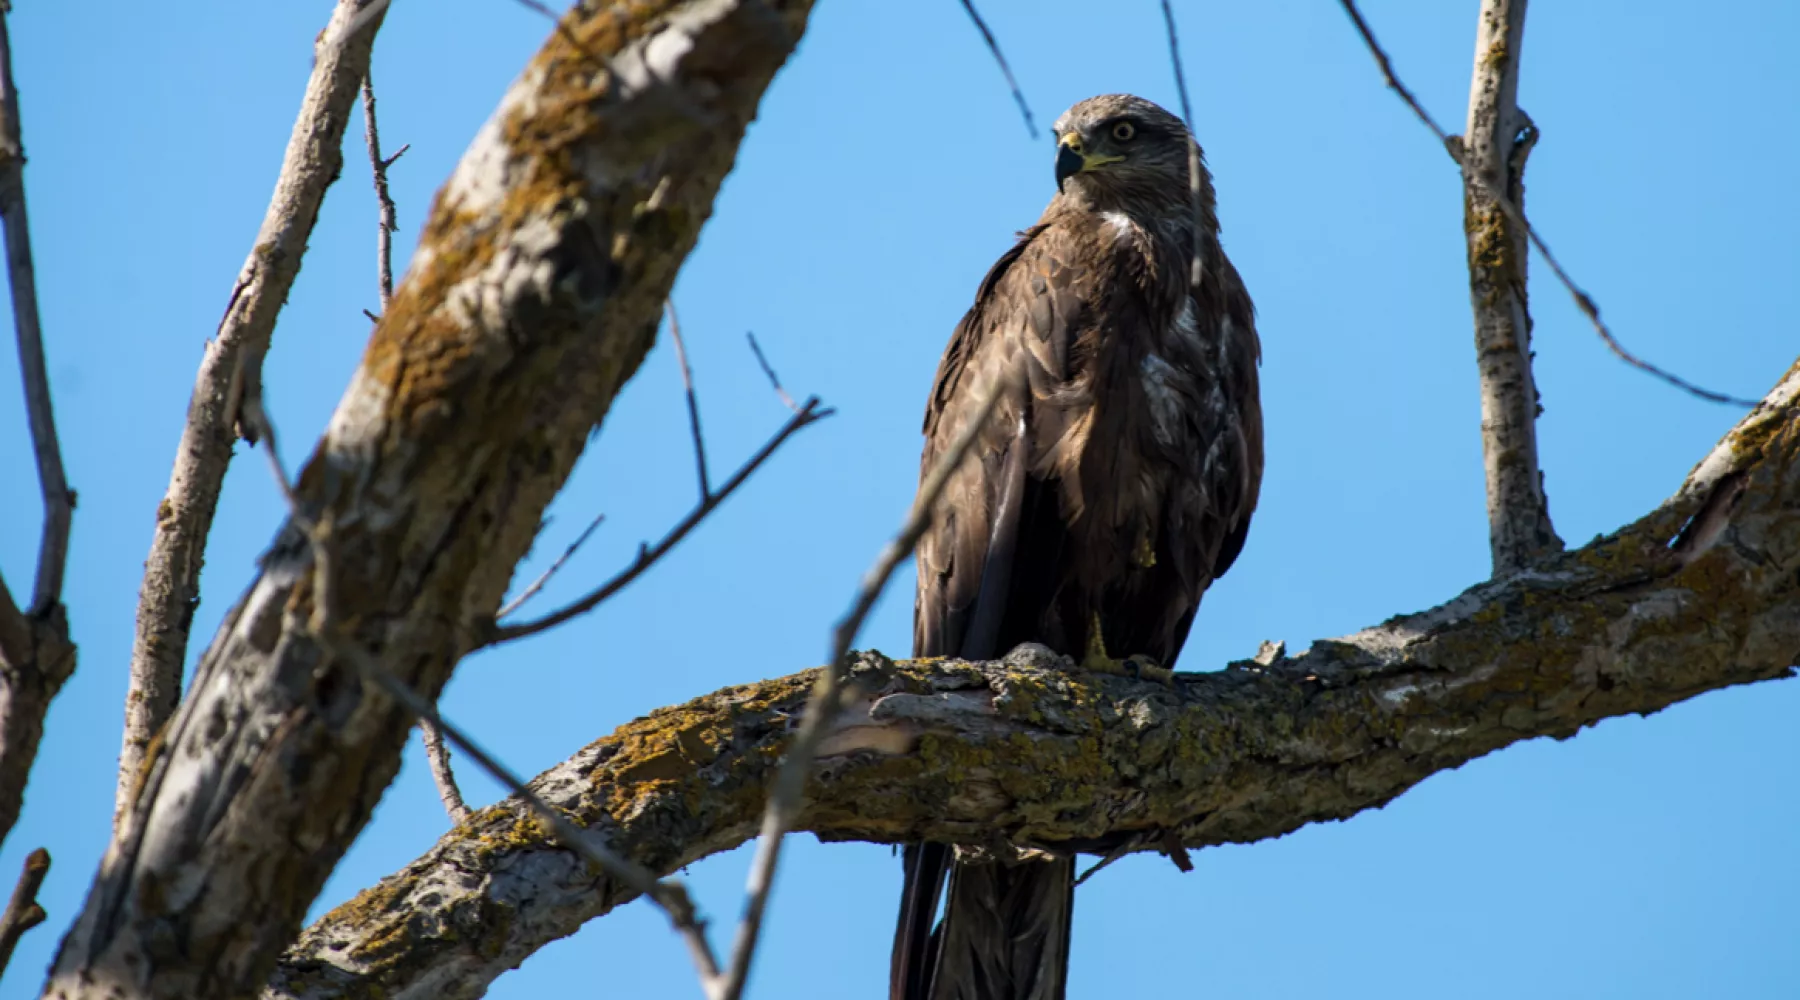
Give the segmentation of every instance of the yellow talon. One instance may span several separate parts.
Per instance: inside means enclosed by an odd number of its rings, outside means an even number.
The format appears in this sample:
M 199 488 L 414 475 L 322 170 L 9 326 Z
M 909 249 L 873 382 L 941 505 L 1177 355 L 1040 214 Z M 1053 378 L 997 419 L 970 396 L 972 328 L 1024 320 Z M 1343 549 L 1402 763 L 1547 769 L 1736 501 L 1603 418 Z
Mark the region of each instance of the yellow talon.
M 1137 653 L 1122 659 L 1114 659 L 1107 652 L 1098 612 L 1092 614 L 1086 652 L 1080 665 L 1086 670 L 1155 681 L 1173 687 L 1173 671 L 1158 664 L 1150 657 Z

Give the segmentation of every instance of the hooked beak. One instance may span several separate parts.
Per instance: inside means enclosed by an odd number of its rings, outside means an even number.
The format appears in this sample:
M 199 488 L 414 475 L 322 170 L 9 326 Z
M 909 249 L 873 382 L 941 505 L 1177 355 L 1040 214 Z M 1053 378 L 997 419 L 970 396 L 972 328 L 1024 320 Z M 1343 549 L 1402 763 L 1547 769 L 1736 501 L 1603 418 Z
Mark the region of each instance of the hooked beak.
M 1080 133 L 1072 130 L 1058 139 L 1058 152 L 1055 164 L 1055 176 L 1059 192 L 1063 191 L 1065 182 L 1068 178 L 1080 173 L 1092 170 L 1107 164 L 1121 161 L 1125 157 L 1095 155 L 1089 154 L 1085 149 Z

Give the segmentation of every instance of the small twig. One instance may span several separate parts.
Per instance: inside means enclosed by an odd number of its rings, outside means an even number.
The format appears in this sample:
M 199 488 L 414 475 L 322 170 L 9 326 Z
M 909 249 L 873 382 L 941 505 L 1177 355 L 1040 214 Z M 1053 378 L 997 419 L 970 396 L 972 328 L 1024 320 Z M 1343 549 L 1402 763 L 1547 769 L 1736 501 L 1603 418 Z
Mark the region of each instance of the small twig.
M 279 457 L 275 430 L 260 406 L 245 415 L 262 435 L 271 456 L 271 467 L 284 496 L 288 498 L 290 518 L 306 537 L 314 560 L 314 607 L 306 629 L 326 654 L 353 667 L 365 681 L 374 684 L 420 722 L 445 738 L 535 813 L 559 843 L 661 908 L 691 949 L 703 984 L 711 995 L 719 980 L 718 965 L 690 897 L 681 883 L 658 879 L 652 872 L 591 838 L 527 787 L 523 779 L 480 747 L 462 731 L 442 718 L 433 704 L 369 655 L 353 638 L 340 632 L 332 598 L 332 554 L 329 544 L 332 532 L 328 516 L 314 521 L 302 511 Z
M 641 546 L 637 558 L 624 570 L 580 599 L 553 613 L 532 621 L 508 625 L 496 622 L 477 643 L 477 648 L 484 648 L 537 634 L 586 613 L 628 585 L 675 546 L 696 526 L 727 499 L 795 432 L 834 413 L 832 408 L 821 408 L 818 397 L 811 397 L 775 435 L 734 473 L 717 491 L 706 497 L 653 546 Z
M 980 33 L 1002 72 L 1022 115 L 1029 134 L 1034 140 L 1039 136 L 1032 113 L 1024 96 L 994 36 L 974 6 L 972 0 L 962 0 L 962 5 Z
M 410 144 L 404 145 L 390 157 L 382 157 L 376 114 L 376 98 L 373 90 L 372 71 L 365 72 L 361 90 L 363 111 L 365 118 L 365 136 L 379 208 L 378 225 L 378 285 L 382 310 L 386 311 L 392 296 L 393 282 L 391 259 L 391 236 L 397 229 L 397 210 L 389 191 L 387 170 L 410 148 Z
M 1169 0 L 1162 0 L 1161 9 L 1164 17 L 1172 64 L 1184 121 L 1189 132 L 1188 165 L 1189 192 L 1193 214 L 1193 250 L 1190 265 L 1190 289 L 1197 293 L 1203 283 L 1204 273 L 1204 241 L 1205 237 L 1203 189 L 1201 173 L 1201 160 L 1196 125 L 1191 109 L 1179 47 L 1176 25 Z
M 435 722 L 421 718 L 420 727 L 432 776 L 443 804 L 454 826 L 467 822 L 470 812 L 457 785 L 450 759 L 450 752 Z
M 684 387 L 692 440 L 696 463 L 700 496 L 703 502 L 712 497 L 697 398 L 690 367 L 676 311 L 672 299 L 665 302 L 670 331 Z
M 380 316 L 365 308 L 361 310 L 363 315 L 369 319 L 373 323 L 380 323 Z
M 897 534 L 888 542 L 864 577 L 851 608 L 834 628 L 829 659 L 803 711 L 800 729 L 777 772 L 763 817 L 757 850 L 746 887 L 747 898 L 718 1000 L 738 1000 L 746 982 L 778 863 L 782 840 L 798 815 L 807 777 L 819 747 L 839 709 L 851 646 L 894 571 L 912 552 L 922 534 L 930 526 L 938 497 L 985 427 L 1000 399 L 1016 385 L 1015 377 L 997 381 L 970 420 L 921 483 L 910 512 Z
M 43 345 L 23 179 L 24 154 L 18 95 L 12 76 L 10 41 L 4 18 L 0 16 L 0 219 L 3 223 L 8 278 L 28 422 L 38 474 L 44 512 L 30 615 L 45 615 L 60 601 L 75 498 L 67 483 L 55 422 Z
M 760 366 L 767 377 L 781 402 L 791 411 L 797 412 L 799 408 L 792 396 L 786 391 L 776 373 L 766 358 L 753 332 L 747 331 L 746 336 L 750 346 Z
M 48 851 L 41 847 L 28 854 L 7 907 L 0 917 L 0 977 L 4 974 L 19 939 L 27 931 L 44 922 L 47 914 L 35 898 L 50 867 L 51 859 Z
M 1758 401 L 1706 389 L 1646 361 L 1629 352 L 1600 318 L 1598 306 L 1588 294 L 1575 284 L 1543 239 L 1513 201 L 1487 177 L 1468 170 L 1459 142 L 1442 129 L 1396 76 L 1389 58 L 1376 39 L 1353 0 L 1339 1 L 1375 59 L 1387 85 L 1395 91 L 1421 121 L 1439 140 L 1462 171 L 1465 181 L 1477 184 L 1525 234 L 1612 353 L 1621 360 L 1703 400 L 1754 408 Z
M 502 607 L 495 615 L 496 620 L 506 617 L 515 612 L 540 591 L 546 584 L 589 538 L 604 520 L 605 514 L 598 514 L 557 559 L 513 600 Z

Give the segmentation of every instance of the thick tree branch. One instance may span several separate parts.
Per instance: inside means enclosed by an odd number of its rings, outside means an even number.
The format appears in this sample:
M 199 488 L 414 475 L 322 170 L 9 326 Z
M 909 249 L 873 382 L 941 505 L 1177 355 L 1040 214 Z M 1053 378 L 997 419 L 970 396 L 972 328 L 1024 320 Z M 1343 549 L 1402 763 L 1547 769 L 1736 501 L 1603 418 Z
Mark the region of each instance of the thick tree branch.
M 30 605 L 22 610 L 0 578 L 0 843 L 16 823 L 50 703 L 73 671 L 76 659 L 61 596 L 75 496 L 67 485 L 54 418 L 37 301 L 23 175 L 25 161 L 18 95 L 12 73 L 7 4 L 0 3 L 0 224 L 4 229 L 7 271 L 26 407 L 44 510 L 35 580 Z
M 1278 651 L 1206 675 L 1179 674 L 1175 688 L 1017 661 L 985 664 L 862 657 L 850 679 L 865 695 L 836 720 L 795 827 L 828 839 L 1019 844 L 1089 852 L 1256 841 L 1381 805 L 1428 777 L 1523 739 L 1568 736 L 1606 717 L 1652 712 L 1711 689 L 1792 675 L 1800 637 L 1800 363 L 1762 404 L 1715 448 L 1667 503 L 1620 531 L 1519 574 L 1478 585 L 1443 604 L 1286 657 Z M 556 845 L 516 799 L 480 811 L 414 863 L 319 920 L 284 957 L 265 999 L 473 997 L 538 948 L 632 898 L 631 892 Z M 595 836 L 656 873 L 671 871 L 754 836 L 762 799 L 818 675 L 813 671 L 723 690 L 628 724 L 535 779 L 534 792 Z
M 1492 566 L 1495 576 L 1516 572 L 1563 547 L 1551 524 L 1539 464 L 1534 424 L 1540 408 L 1532 371 L 1526 272 L 1528 245 L 1524 229 L 1515 223 L 1487 191 L 1498 190 L 1523 212 L 1523 170 L 1537 131 L 1516 103 L 1527 0 L 1483 0 L 1479 14 L 1467 128 L 1462 143 L 1465 230 L 1481 402 L 1481 421 Z
M 387 5 L 366 0 L 340 0 L 316 45 L 314 66 L 266 214 L 216 333 L 204 351 L 166 495 L 158 506 L 154 536 L 140 592 L 130 670 L 114 821 L 121 821 L 140 782 L 148 745 L 176 710 L 193 616 L 199 601 L 199 575 L 223 481 L 242 422 L 240 406 L 260 397 L 262 363 L 279 313 L 296 278 L 326 190 L 341 171 L 343 140 Z
M 373 334 L 362 363 L 295 488 L 300 513 L 285 526 L 197 668 L 194 687 L 170 723 L 50 976 L 51 997 L 215 998 L 244 996 L 261 987 L 311 901 L 394 775 L 413 716 L 362 679 L 340 648 L 375 659 L 403 685 L 432 700 L 500 603 L 510 576 L 595 427 L 652 344 L 659 309 L 697 235 L 767 84 L 799 40 L 811 6 L 804 0 L 668 0 L 622 7 L 597 4 L 572 9 L 512 87 L 435 200 L 410 269 Z M 319 612 L 341 625 L 327 650 L 308 625 Z M 312 541 L 324 537 L 337 557 L 316 575 Z

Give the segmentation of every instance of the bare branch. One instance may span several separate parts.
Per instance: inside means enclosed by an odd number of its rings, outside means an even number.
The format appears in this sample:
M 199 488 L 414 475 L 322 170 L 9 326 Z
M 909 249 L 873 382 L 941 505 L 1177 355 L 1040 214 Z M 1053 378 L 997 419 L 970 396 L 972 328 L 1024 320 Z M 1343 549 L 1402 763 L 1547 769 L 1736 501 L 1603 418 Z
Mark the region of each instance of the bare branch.
M 47 850 L 41 847 L 32 851 L 26 858 L 19 877 L 4 913 L 0 915 L 0 978 L 4 975 L 18 941 L 25 932 L 44 922 L 48 915 L 35 898 L 51 864 L 51 859 Z
M 1031 139 L 1036 139 L 1038 134 L 1033 115 L 1023 94 L 994 36 L 978 12 L 971 0 L 962 0 L 962 5 L 981 35 L 1003 74 L 1014 99 L 1018 106 Z
M 1193 244 L 1190 265 L 1190 288 L 1196 295 L 1203 284 L 1205 264 L 1204 248 L 1206 235 L 1204 194 L 1197 126 L 1192 114 L 1180 52 L 1175 20 L 1168 0 L 1162 0 L 1161 6 L 1175 79 L 1182 109 L 1182 115 L 1190 135 L 1187 170 L 1190 197 L 1193 214 Z
M 782 403 L 791 411 L 798 412 L 799 406 L 786 390 L 764 354 L 753 332 L 747 331 L 746 335 L 749 345 L 765 375 L 769 380 L 773 389 Z
M 1500 189 L 1513 205 L 1523 208 L 1523 171 L 1537 132 L 1516 102 L 1527 0 L 1484 0 L 1479 12 L 1468 120 L 1460 151 L 1465 178 L 1480 177 L 1480 183 L 1465 180 L 1463 198 L 1470 290 L 1481 398 L 1482 432 L 1492 568 L 1495 575 L 1517 572 L 1563 547 L 1550 519 L 1539 462 L 1534 422 L 1541 408 L 1532 370 L 1526 270 L 1528 251 L 1525 235 L 1484 191 Z
M 1386 53 L 1380 46 L 1353 0 L 1339 0 L 1375 59 L 1387 85 L 1394 90 L 1428 129 L 1437 137 L 1453 160 L 1463 169 L 1465 182 L 1480 185 L 1483 194 L 1490 198 L 1515 226 L 1520 227 L 1609 349 L 1621 360 L 1698 398 L 1713 402 L 1749 407 L 1756 405 L 1756 401 L 1703 388 L 1638 357 L 1624 348 L 1600 317 L 1598 305 L 1572 279 L 1519 207 L 1490 178 L 1470 171 L 1465 163 L 1460 141 L 1446 133 L 1424 109 L 1412 93 L 1399 80 Z
M 520 594 L 501 608 L 495 615 L 496 620 L 504 618 L 518 610 L 542 589 L 547 583 L 591 536 L 605 519 L 604 513 L 596 516 L 588 525 L 550 566 L 527 586 Z
M 612 7 L 577 5 L 557 30 L 515 81 L 432 205 L 415 258 L 373 333 L 346 393 L 294 485 L 300 515 L 284 524 L 196 667 L 191 690 L 168 725 L 51 972 L 46 990 L 60 1000 L 226 1000 L 261 988 L 304 913 L 394 777 L 416 718 L 355 673 L 340 647 L 380 656 L 380 666 L 422 699 L 435 699 L 498 606 L 551 501 L 656 337 L 660 307 L 707 217 L 765 89 L 807 26 L 808 0 L 661 0 L 634 13 L 630 30 L 615 30 Z M 584 57 L 598 49 L 620 69 L 607 73 Z M 314 622 L 337 622 L 339 631 L 323 635 Z M 315 552 L 315 531 L 330 542 Z
M 199 576 L 208 537 L 245 404 L 260 399 L 262 362 L 279 313 L 296 278 L 326 190 L 342 170 L 342 143 L 388 0 L 339 0 L 316 46 L 314 64 L 267 211 L 214 339 L 205 347 L 166 495 L 157 508 L 156 527 L 138 602 L 114 822 L 121 821 L 140 780 L 149 743 L 175 712 L 193 617 L 199 601 Z
M 378 287 L 382 310 L 386 310 L 392 296 L 393 284 L 391 253 L 392 235 L 397 229 L 397 210 L 389 191 L 387 170 L 410 148 L 410 144 L 404 145 L 390 157 L 382 157 L 376 113 L 376 101 L 372 81 L 372 71 L 365 70 L 361 93 L 365 124 L 365 139 L 371 166 L 373 182 L 379 205 L 378 228 Z
M 712 498 L 697 399 L 690 367 L 675 308 L 671 299 L 665 305 L 671 339 L 674 346 L 684 388 L 697 469 L 699 492 L 702 503 Z
M 5 23 L 4 10 L 0 10 L 0 217 L 3 221 L 9 283 L 28 421 L 42 497 L 44 515 L 33 594 L 28 613 L 42 616 L 60 601 L 75 496 L 66 481 L 55 423 L 38 309 L 23 177 L 25 158 L 17 90 L 13 80 L 9 37 Z
M 985 428 L 999 400 L 1018 385 L 1015 377 L 996 382 L 969 421 L 923 480 L 906 519 L 897 534 L 886 544 L 865 576 L 848 613 L 836 625 L 826 669 L 821 672 L 804 710 L 799 732 L 778 770 L 763 816 L 758 845 L 747 884 L 747 899 L 719 996 L 723 1000 L 739 1000 L 747 980 L 778 863 L 782 841 L 798 816 L 807 780 L 820 747 L 842 707 L 842 683 L 850 667 L 850 650 L 866 619 L 895 570 L 909 556 L 934 517 L 942 490 Z
M 670 551 L 695 527 L 735 492 L 793 433 L 834 413 L 832 408 L 821 408 L 818 397 L 810 397 L 769 441 L 739 468 L 718 491 L 707 495 L 654 546 L 641 546 L 637 557 L 628 567 L 583 597 L 559 610 L 532 621 L 514 624 L 491 623 L 480 638 L 478 647 L 492 646 L 538 634 L 590 611 L 632 582 Z
M 1173 688 L 1014 657 L 994 665 L 941 660 L 892 663 L 877 655 L 859 656 L 847 680 L 861 692 L 833 719 L 793 827 L 833 841 L 997 843 L 1090 853 L 1253 842 L 1381 806 L 1428 777 L 1534 736 L 1567 737 L 1603 718 L 1652 712 L 1712 689 L 1792 675 L 1800 628 L 1800 363 L 1768 398 L 1712 451 L 1670 500 L 1633 524 L 1519 575 L 1481 583 L 1432 610 L 1402 616 L 1289 657 L 1273 649 L 1215 672 L 1177 675 Z M 317 921 L 284 958 L 264 1000 L 319 1000 L 429 994 L 449 1000 L 478 997 L 498 975 L 637 894 L 616 878 L 602 876 L 542 832 L 516 835 L 529 809 L 515 798 L 480 811 L 416 861 Z M 792 756 L 793 720 L 815 697 L 819 670 L 732 687 L 632 721 L 536 778 L 529 787 L 569 820 L 652 872 L 669 872 L 740 844 L 756 829 L 761 796 Z M 479 926 L 484 934 L 444 935 L 432 928 Z
M 441 799 L 454 826 L 467 822 L 470 811 L 463 799 L 457 784 L 451 764 L 450 753 L 442 734 L 435 723 L 426 719 L 420 719 L 420 727 L 431 773 Z

